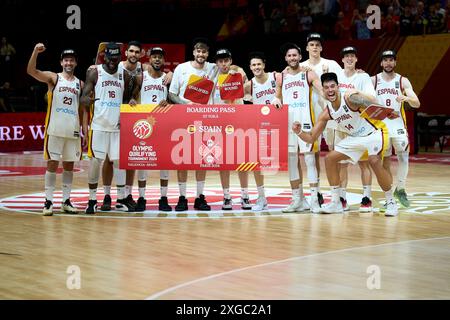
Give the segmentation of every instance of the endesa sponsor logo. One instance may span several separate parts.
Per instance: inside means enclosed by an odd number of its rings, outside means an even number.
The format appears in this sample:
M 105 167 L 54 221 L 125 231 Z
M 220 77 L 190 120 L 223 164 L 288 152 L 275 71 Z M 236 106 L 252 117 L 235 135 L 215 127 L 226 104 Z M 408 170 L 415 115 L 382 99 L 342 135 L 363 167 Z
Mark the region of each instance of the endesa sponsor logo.
M 67 108 L 56 108 L 56 112 L 59 113 L 63 112 L 61 113 L 69 114 L 74 116 L 78 116 L 78 115 L 74 110 Z
M 101 107 L 120 107 L 121 105 L 121 103 L 109 101 L 107 102 L 104 101 L 100 103 Z

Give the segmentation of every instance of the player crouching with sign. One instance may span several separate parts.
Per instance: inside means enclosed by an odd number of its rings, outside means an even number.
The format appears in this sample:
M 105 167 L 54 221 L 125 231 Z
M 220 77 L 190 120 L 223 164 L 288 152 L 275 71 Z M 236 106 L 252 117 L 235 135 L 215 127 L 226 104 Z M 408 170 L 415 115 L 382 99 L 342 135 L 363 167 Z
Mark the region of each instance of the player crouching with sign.
M 322 208 L 322 213 L 343 213 L 343 209 L 339 194 L 339 178 L 338 163 L 343 160 L 350 160 L 356 163 L 367 150 L 369 157 L 369 163 L 377 178 L 379 185 L 385 193 L 387 203 L 386 216 L 396 216 L 398 212 L 397 205 L 393 198 L 392 185 L 392 177 L 382 165 L 382 156 L 388 140 L 388 133 L 386 127 L 381 121 L 365 118 L 360 115 L 360 109 L 377 103 L 375 98 L 356 90 L 347 90 L 343 97 L 339 91 L 336 73 L 324 73 L 321 77 L 324 95 L 327 102 L 326 109 L 321 113 L 317 122 L 310 132 L 302 132 L 300 122 L 294 122 L 291 129 L 305 142 L 313 142 L 324 130 L 328 121 L 334 120 L 342 131 L 346 132 L 348 136 L 337 144 L 334 151 L 329 152 L 325 160 L 327 176 L 331 188 L 332 202 Z M 390 116 L 395 117 L 394 113 Z

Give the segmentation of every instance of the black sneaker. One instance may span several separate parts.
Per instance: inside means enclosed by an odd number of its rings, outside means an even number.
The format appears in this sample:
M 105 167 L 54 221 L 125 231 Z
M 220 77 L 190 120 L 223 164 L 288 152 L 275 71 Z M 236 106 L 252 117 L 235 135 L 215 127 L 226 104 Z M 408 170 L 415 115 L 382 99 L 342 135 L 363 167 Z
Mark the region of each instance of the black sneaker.
M 244 210 L 251 210 L 252 208 L 252 206 L 249 200 L 249 198 L 241 198 L 241 208 Z
M 133 207 L 134 208 L 136 208 L 137 204 L 134 200 L 131 194 L 129 194 L 126 198 L 127 201 L 129 205 Z
M 204 195 L 202 194 L 200 194 L 198 198 L 195 199 L 194 205 L 194 209 L 196 209 L 202 211 L 210 211 L 211 209 L 212 208 L 208 205 Z
M 103 211 L 110 211 L 111 209 L 112 200 L 110 195 L 108 194 L 107 194 L 104 196 L 103 203 L 100 209 Z
M 115 209 L 118 211 L 129 212 L 133 212 L 135 211 L 135 207 L 130 204 L 127 198 L 123 198 L 125 199 L 117 199 L 117 204 L 116 202 Z
M 139 197 L 135 208 L 135 211 L 140 212 L 145 211 L 146 209 L 146 199 L 142 198 L 144 197 Z
M 164 196 L 159 199 L 159 205 L 158 209 L 161 211 L 172 211 L 172 207 L 168 204 L 168 198 Z M 186 202 L 186 207 L 187 205 L 187 200 Z
M 177 204 L 175 208 L 175 211 L 187 211 L 188 209 L 188 202 L 185 196 L 180 196 Z
M 97 200 L 89 200 L 88 203 L 88 205 L 85 211 L 86 214 L 95 214 L 97 210 Z
M 324 205 L 324 200 L 322 194 L 318 192 L 318 201 L 320 206 L 322 206 L 323 203 Z
M 53 214 L 53 205 L 52 201 L 46 199 L 45 204 L 44 202 L 43 215 L 46 216 L 52 216 Z

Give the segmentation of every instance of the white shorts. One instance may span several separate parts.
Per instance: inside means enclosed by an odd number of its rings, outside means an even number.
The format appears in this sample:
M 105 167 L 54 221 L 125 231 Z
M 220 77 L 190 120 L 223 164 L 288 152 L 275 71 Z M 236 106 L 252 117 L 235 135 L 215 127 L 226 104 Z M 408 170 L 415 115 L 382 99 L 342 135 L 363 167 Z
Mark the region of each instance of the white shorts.
M 388 140 L 388 134 L 383 132 L 382 130 L 377 130 L 367 136 L 363 137 L 358 137 L 348 136 L 344 139 L 339 142 L 335 147 L 335 151 L 347 155 L 350 159 L 353 164 L 357 163 L 367 150 L 368 156 L 376 155 L 380 154 L 383 155 L 387 146 Z
M 49 160 L 62 161 L 73 162 L 81 160 L 82 152 L 81 143 L 81 139 L 79 138 L 76 139 L 70 138 L 47 135 L 44 141 L 44 159 Z
M 392 156 L 392 147 L 394 147 L 397 154 L 400 151 L 408 151 L 409 149 L 409 140 L 407 135 L 400 135 L 398 136 L 392 137 L 392 135 L 389 139 L 389 141 L 388 146 L 384 154 L 385 158 L 386 157 Z
M 137 170 L 138 180 L 141 181 L 146 181 L 147 179 L 147 170 Z M 169 180 L 169 170 L 160 170 L 160 180 Z M 142 178 L 144 179 L 141 179 Z
M 320 148 L 319 140 L 321 142 L 321 136 L 312 144 L 306 142 L 299 138 L 292 130 L 292 126 L 295 119 L 290 113 L 290 115 L 288 123 L 289 127 L 288 136 L 288 153 L 295 153 L 299 151 L 301 153 L 314 152 L 318 152 Z M 312 124 L 303 124 L 302 122 L 302 130 L 306 132 L 310 131 L 312 128 Z M 306 125 L 310 126 L 307 128 L 304 127 Z
M 98 131 L 91 130 L 89 138 L 89 148 L 88 155 L 95 158 L 105 160 L 108 154 L 110 161 L 119 160 L 120 136 L 120 132 L 116 132 Z

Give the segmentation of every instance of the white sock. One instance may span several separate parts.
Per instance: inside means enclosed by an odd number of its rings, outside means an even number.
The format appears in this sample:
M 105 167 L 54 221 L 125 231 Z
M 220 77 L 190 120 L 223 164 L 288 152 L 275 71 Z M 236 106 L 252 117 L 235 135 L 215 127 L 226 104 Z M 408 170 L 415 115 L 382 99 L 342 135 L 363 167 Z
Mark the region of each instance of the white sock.
M 56 180 L 56 172 L 52 172 L 46 171 L 45 176 L 45 191 L 46 199 L 53 202 L 53 196 L 55 188 Z
M 264 198 L 265 196 L 265 190 L 264 186 L 259 186 L 258 188 L 257 186 L 258 196 Z
M 406 185 L 406 181 L 408 173 L 409 165 L 409 153 L 408 151 L 404 151 L 402 152 L 398 152 L 397 156 L 398 162 L 398 171 L 397 169 L 398 183 L 397 188 L 398 190 L 403 189 L 405 189 Z
M 300 193 L 300 189 L 292 189 L 292 197 L 295 198 L 301 198 Z
M 139 197 L 141 197 L 145 198 L 145 192 L 146 188 L 144 187 L 140 187 L 138 188 L 139 192 Z
M 72 185 L 73 177 L 73 171 L 68 171 L 64 170 L 62 174 L 62 181 L 63 203 L 68 199 L 70 198 L 71 189 Z
M 186 196 L 186 182 L 180 182 L 178 183 L 179 187 L 180 196 Z
M 310 187 L 311 198 L 318 198 L 318 194 L 317 194 L 318 192 L 317 187 Z
M 131 194 L 132 194 L 132 186 L 130 185 L 125 185 L 125 197 L 126 197 Z
M 203 194 L 205 183 L 205 181 L 197 181 L 197 197 L 201 196 L 199 195 L 202 194 Z
M 368 197 L 370 200 L 371 196 L 371 185 L 366 185 L 368 186 L 363 186 L 363 197 Z
M 299 191 L 299 196 L 301 200 L 304 200 L 305 198 L 304 196 L 303 185 L 301 184 L 298 189 Z
M 387 203 L 392 202 L 394 201 L 393 197 L 393 193 L 392 188 L 390 190 L 385 192 L 385 195 Z
M 317 192 L 320 193 L 320 177 L 318 177 L 317 180 Z
M 124 186 L 117 186 L 117 199 L 125 199 L 126 197 L 125 191 L 126 187 Z
M 161 197 L 167 197 L 168 188 L 166 185 L 165 187 L 161 186 L 160 189 Z
M 111 188 L 110 184 L 109 186 L 104 185 L 103 187 L 104 191 L 105 196 L 106 195 L 110 195 L 111 193 Z
M 341 202 L 340 201 L 340 190 L 339 186 L 330 186 L 332 199 L 332 202 L 337 203 Z
M 340 197 L 341 197 L 346 200 L 346 188 L 340 188 Z
M 243 199 L 247 199 L 249 198 L 248 193 L 248 188 L 241 188 L 241 196 Z
M 98 189 L 89 189 L 89 200 L 97 200 L 96 194 L 97 190 Z
M 224 188 L 223 190 L 224 198 L 227 199 L 231 199 L 230 192 L 229 188 Z

